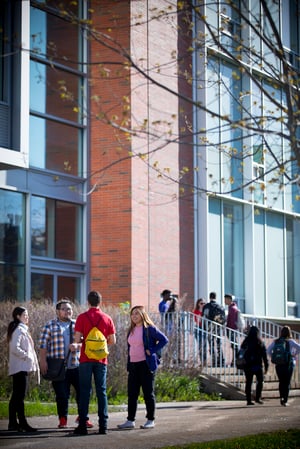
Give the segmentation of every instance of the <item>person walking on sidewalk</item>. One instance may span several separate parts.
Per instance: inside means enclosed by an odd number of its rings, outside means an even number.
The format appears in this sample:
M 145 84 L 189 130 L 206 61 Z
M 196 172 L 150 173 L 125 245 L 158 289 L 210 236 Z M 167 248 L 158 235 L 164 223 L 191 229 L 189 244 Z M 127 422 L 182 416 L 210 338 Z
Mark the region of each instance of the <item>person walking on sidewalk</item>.
M 89 308 L 87 312 L 81 313 L 77 318 L 75 326 L 75 343 L 82 343 L 79 368 L 80 395 L 79 410 L 79 425 L 73 432 L 78 435 L 87 435 L 86 417 L 88 413 L 92 379 L 92 374 L 94 378 L 98 405 L 99 434 L 106 435 L 107 433 L 108 409 L 106 388 L 107 366 L 107 357 L 99 359 L 90 358 L 86 353 L 86 339 L 91 330 L 95 327 L 102 332 L 108 346 L 116 343 L 115 328 L 112 318 L 100 309 L 102 298 L 99 292 L 95 291 L 91 291 L 88 295 L 88 304 Z
M 289 326 L 284 326 L 282 327 L 279 339 L 274 340 L 268 347 L 267 354 L 271 357 L 274 348 L 276 343 L 277 342 L 282 340 L 287 348 L 287 359 L 286 363 L 278 364 L 275 365 L 275 369 L 279 380 L 279 386 L 280 402 L 282 406 L 288 406 L 288 400 L 290 388 L 290 384 L 293 373 L 294 368 L 296 364 L 296 355 L 300 353 L 300 345 L 294 340 L 292 338 L 291 330 Z
M 29 425 L 26 419 L 25 414 L 24 400 L 28 386 L 28 372 L 37 372 L 39 384 L 39 365 L 32 338 L 29 333 L 28 328 L 29 317 L 27 309 L 23 307 L 15 307 L 12 313 L 13 321 L 10 322 L 7 329 L 7 340 L 9 348 L 9 359 L 8 374 L 13 378 L 13 385 L 12 394 L 9 403 L 9 419 L 8 430 L 12 430 L 22 432 L 33 432 L 37 430 Z
M 79 359 L 81 343 L 74 343 L 74 333 L 75 321 L 72 317 L 73 312 L 72 303 L 68 299 L 64 299 L 57 302 L 56 307 L 56 313 L 57 317 L 47 322 L 42 329 L 40 337 L 40 366 L 42 374 L 46 374 L 48 367 L 47 358 L 58 358 L 66 360 L 66 372 L 65 379 L 51 382 L 55 393 L 58 417 L 59 419 L 58 428 L 66 428 L 68 425 L 68 412 L 71 384 L 75 391 L 75 395 L 78 409 L 79 405 L 80 388 L 79 385 Z M 86 416 L 86 422 L 88 427 L 93 427 L 93 425 Z
M 141 428 L 146 429 L 150 429 L 154 428 L 155 412 L 155 395 L 154 391 L 155 373 L 160 362 L 159 359 L 160 350 L 168 343 L 168 339 L 154 324 L 148 315 L 143 306 L 135 306 L 131 309 L 130 316 L 131 321 L 129 330 L 127 334 L 128 350 L 128 362 L 127 366 L 128 376 L 128 413 L 127 420 L 122 424 L 117 427 L 122 430 L 134 428 L 139 394 L 142 387 L 146 408 L 146 415 L 147 421 Z
M 256 389 L 255 402 L 259 404 L 263 404 L 261 398 L 264 378 L 263 371 L 263 362 L 264 364 L 264 372 L 267 373 L 269 364 L 268 363 L 266 348 L 264 343 L 261 338 L 259 329 L 255 326 L 251 326 L 249 330 L 248 334 L 242 343 L 240 348 L 245 349 L 245 355 L 246 365 L 244 369 L 246 380 L 245 392 L 248 406 L 254 405 L 251 394 L 253 378 L 256 375 Z

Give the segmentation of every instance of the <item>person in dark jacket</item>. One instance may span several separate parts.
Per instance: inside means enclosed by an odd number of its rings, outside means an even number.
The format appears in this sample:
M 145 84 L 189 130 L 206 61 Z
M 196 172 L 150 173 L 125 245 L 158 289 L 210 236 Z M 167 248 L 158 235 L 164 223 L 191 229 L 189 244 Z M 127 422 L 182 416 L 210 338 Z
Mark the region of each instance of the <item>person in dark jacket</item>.
M 128 346 L 128 364 L 127 368 L 128 374 L 128 416 L 126 421 L 117 427 L 122 430 L 135 428 L 135 419 L 140 389 L 142 387 L 146 408 L 146 414 L 147 422 L 140 428 L 147 429 L 154 428 L 155 412 L 155 396 L 154 389 L 155 373 L 159 363 L 159 352 L 168 342 L 168 338 L 156 327 L 146 312 L 143 306 L 134 306 L 131 310 L 130 314 L 131 322 L 127 336 Z
M 282 406 L 288 406 L 288 400 L 290 388 L 290 384 L 293 373 L 294 368 L 296 364 L 296 357 L 300 352 L 300 345 L 296 341 L 292 339 L 292 335 L 291 330 L 289 326 L 283 326 L 281 330 L 280 337 L 272 342 L 269 346 L 267 350 L 267 354 L 271 357 L 275 342 L 282 339 L 283 341 L 288 342 L 289 353 L 290 351 L 288 362 L 284 364 L 276 364 L 275 367 L 276 371 L 279 381 L 279 386 L 280 402 Z
M 255 326 L 251 326 L 248 332 L 247 336 L 242 343 L 241 348 L 246 349 L 245 356 L 246 361 L 246 365 L 244 369 L 246 380 L 246 385 L 245 390 L 247 402 L 247 405 L 254 405 L 251 395 L 252 384 L 254 375 L 256 376 L 256 389 L 255 402 L 259 404 L 263 404 L 261 397 L 263 386 L 264 377 L 264 373 L 266 374 L 268 370 L 268 360 L 266 351 L 266 347 L 260 336 L 260 330 Z M 263 373 L 263 363 L 264 365 L 264 372 Z

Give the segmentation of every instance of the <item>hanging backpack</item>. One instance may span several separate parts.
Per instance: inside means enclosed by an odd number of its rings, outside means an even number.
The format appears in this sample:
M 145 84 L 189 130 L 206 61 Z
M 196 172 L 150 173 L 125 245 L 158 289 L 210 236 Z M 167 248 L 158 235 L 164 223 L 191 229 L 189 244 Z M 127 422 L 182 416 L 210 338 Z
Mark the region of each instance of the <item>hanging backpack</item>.
M 105 358 L 109 355 L 108 349 L 107 340 L 103 334 L 99 329 L 98 326 L 102 318 L 100 318 L 96 326 L 93 326 L 85 339 L 85 353 L 87 357 L 91 359 L 100 360 Z M 88 319 L 91 323 L 93 325 L 88 315 L 87 314 Z
M 225 314 L 225 310 L 220 304 L 216 303 L 210 303 L 208 304 L 209 308 L 208 318 L 212 321 L 214 321 L 221 325 L 225 324 L 226 318 Z
M 291 356 L 290 350 L 289 341 L 285 339 L 279 338 L 279 339 L 275 341 L 272 351 L 271 356 L 271 362 L 277 365 L 289 364 Z
M 243 370 L 245 367 L 247 363 L 246 356 L 247 347 L 241 347 L 238 352 L 236 358 L 236 365 L 237 369 Z

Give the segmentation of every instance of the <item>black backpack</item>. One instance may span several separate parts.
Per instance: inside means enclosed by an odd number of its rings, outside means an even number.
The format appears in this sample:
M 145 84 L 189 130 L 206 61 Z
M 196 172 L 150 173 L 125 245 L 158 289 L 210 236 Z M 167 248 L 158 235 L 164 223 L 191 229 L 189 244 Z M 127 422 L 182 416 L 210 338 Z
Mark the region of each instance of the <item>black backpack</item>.
M 275 341 L 272 351 L 271 358 L 271 362 L 277 365 L 282 365 L 287 364 L 290 362 L 291 356 L 289 342 L 288 340 L 281 338 L 279 338 L 279 339 Z
M 222 325 L 225 324 L 226 319 L 225 314 L 225 310 L 220 304 L 216 303 L 209 303 L 209 311 L 208 318 L 213 321 L 217 322 L 217 323 Z

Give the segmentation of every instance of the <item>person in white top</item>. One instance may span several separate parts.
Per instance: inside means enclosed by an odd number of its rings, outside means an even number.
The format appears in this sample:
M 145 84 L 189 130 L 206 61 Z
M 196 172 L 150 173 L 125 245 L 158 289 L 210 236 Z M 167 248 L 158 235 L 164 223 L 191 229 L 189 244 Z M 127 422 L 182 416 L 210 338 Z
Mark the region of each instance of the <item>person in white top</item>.
M 280 402 L 282 406 L 288 406 L 288 400 L 291 380 L 293 373 L 294 368 L 296 364 L 296 357 L 300 352 L 300 345 L 294 340 L 292 338 L 291 330 L 289 326 L 283 326 L 281 330 L 280 337 L 272 342 L 267 349 L 267 353 L 271 358 L 273 349 L 275 345 L 276 341 L 282 340 L 288 343 L 288 346 L 290 354 L 287 363 L 275 365 L 276 372 L 279 380 L 279 384 Z
M 7 340 L 9 347 L 9 359 L 8 374 L 13 378 L 13 388 L 11 398 L 9 402 L 9 419 L 8 430 L 23 432 L 33 432 L 37 430 L 29 425 L 25 417 L 24 404 L 25 395 L 27 390 L 28 382 L 28 372 L 36 372 L 38 376 L 38 384 L 40 380 L 39 371 L 39 365 L 32 338 L 28 330 L 29 315 L 27 309 L 23 307 L 15 307 L 12 313 L 13 321 L 10 322 L 7 329 Z

